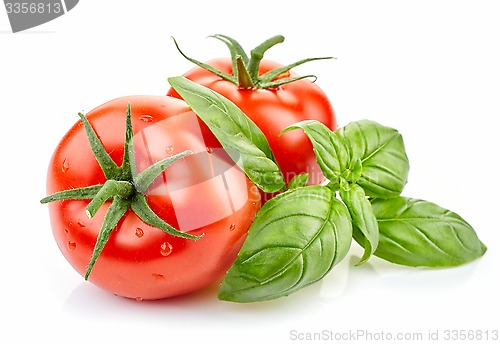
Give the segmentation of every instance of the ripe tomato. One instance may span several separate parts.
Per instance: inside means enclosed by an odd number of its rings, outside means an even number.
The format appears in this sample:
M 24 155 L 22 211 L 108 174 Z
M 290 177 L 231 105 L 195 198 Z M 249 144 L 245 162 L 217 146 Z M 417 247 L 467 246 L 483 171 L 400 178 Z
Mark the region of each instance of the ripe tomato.
M 127 104 L 130 104 L 135 164 L 138 175 L 158 161 L 186 150 L 193 152 L 174 162 L 159 175 L 143 194 L 151 210 L 164 221 L 185 234 L 204 236 L 197 241 L 169 234 L 145 222 L 129 207 L 112 231 L 89 275 L 89 281 L 104 289 L 121 296 L 139 299 L 159 299 L 195 291 L 221 278 L 233 262 L 246 236 L 247 231 L 260 205 L 260 197 L 255 187 L 220 148 L 207 146 L 203 138 L 197 117 L 182 100 L 164 96 L 133 96 L 115 99 L 89 112 L 86 117 L 112 160 L 119 166 L 123 163 Z M 90 219 L 86 214 L 89 199 L 68 199 L 49 202 L 51 224 L 56 242 L 66 259 L 80 274 L 85 275 L 103 222 L 111 203 L 108 199 Z M 106 183 L 106 177 L 90 146 L 84 125 L 79 121 L 65 135 L 55 150 L 48 169 L 47 190 L 48 194 Z
M 316 161 L 311 142 L 303 132 L 295 131 L 287 132 L 280 136 L 281 131 L 291 125 L 303 120 L 318 120 L 332 130 L 336 130 L 337 124 L 335 114 L 331 104 L 324 92 L 317 85 L 307 78 L 301 78 L 291 70 L 287 70 L 273 78 L 271 83 L 259 83 L 259 79 L 269 72 L 285 67 L 281 64 L 267 59 L 258 60 L 263 57 L 263 52 L 275 44 L 282 42 L 284 38 L 280 36 L 273 37 L 252 51 L 261 50 L 257 58 L 245 56 L 239 70 L 235 73 L 234 68 L 237 64 L 235 57 L 244 53 L 239 45 L 235 48 L 237 42 L 226 36 L 216 35 L 215 37 L 226 43 L 231 50 L 233 58 L 222 58 L 214 59 L 204 63 L 188 58 L 197 65 L 182 76 L 211 89 L 226 97 L 238 106 L 263 132 L 266 136 L 287 184 L 296 174 L 309 173 L 309 184 L 318 184 L 324 181 L 324 177 Z M 241 72 L 244 68 L 254 82 L 244 86 L 236 75 Z M 289 79 L 290 77 L 293 81 L 276 86 L 272 82 Z M 167 95 L 180 97 L 173 89 L 169 89 Z M 226 78 L 220 73 L 215 75 L 214 70 L 230 76 Z M 211 66 L 213 71 L 205 69 L 206 65 Z M 314 59 L 305 59 L 298 64 L 305 62 Z

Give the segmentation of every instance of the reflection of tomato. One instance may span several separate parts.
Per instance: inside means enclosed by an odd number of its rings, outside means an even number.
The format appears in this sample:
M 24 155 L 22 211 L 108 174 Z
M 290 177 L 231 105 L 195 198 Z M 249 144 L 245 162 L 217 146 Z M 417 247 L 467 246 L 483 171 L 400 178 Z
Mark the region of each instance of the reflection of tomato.
M 292 131 L 278 136 L 281 131 L 292 124 L 304 120 L 312 119 L 320 121 L 332 130 L 336 129 L 337 124 L 333 109 L 328 99 L 322 90 L 314 83 L 307 79 L 301 79 L 280 86 L 276 88 L 244 88 L 213 73 L 197 66 L 184 74 L 186 78 L 211 89 L 226 97 L 238 106 L 250 119 L 256 123 L 266 136 L 287 183 L 295 175 L 306 172 L 310 174 L 309 184 L 317 184 L 323 181 L 324 177 L 317 163 L 311 143 L 305 134 L 299 131 Z M 207 62 L 207 64 L 223 72 L 234 76 L 231 59 L 220 58 Z M 261 60 L 259 68 L 259 75 L 283 66 L 269 60 Z M 297 76 L 291 72 L 282 73 L 278 78 Z M 170 89 L 167 94 L 173 96 L 180 97 L 174 90 Z
M 109 155 L 117 165 L 121 166 L 123 159 L 127 103 L 131 105 L 136 166 L 139 173 L 162 158 L 190 149 L 192 154 L 174 162 L 157 178 L 144 194 L 150 207 L 160 218 L 182 232 L 204 236 L 197 241 L 171 235 L 142 221 L 132 210 L 128 209 L 111 234 L 89 276 L 91 282 L 117 295 L 140 299 L 153 299 L 169 297 L 197 290 L 222 277 L 235 259 L 257 210 L 260 206 L 259 195 L 254 186 L 230 159 L 222 149 L 209 147 L 204 142 L 196 116 L 182 100 L 164 96 L 133 96 L 113 100 L 91 111 L 87 117 Z M 106 211 L 112 202 L 106 201 L 91 220 L 85 213 L 89 200 L 63 200 L 50 203 L 50 217 L 56 242 L 65 257 L 80 274 L 85 275 Z M 49 166 L 47 188 L 48 194 L 104 183 L 106 179 L 90 147 L 82 121 L 73 126 L 56 148 Z

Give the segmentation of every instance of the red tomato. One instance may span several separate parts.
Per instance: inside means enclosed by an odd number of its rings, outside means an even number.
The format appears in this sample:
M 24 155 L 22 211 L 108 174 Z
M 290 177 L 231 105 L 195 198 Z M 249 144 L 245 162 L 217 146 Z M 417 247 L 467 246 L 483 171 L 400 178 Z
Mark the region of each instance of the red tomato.
M 183 75 L 189 79 L 211 89 L 226 97 L 238 106 L 263 132 L 266 136 L 287 184 L 296 174 L 309 173 L 309 184 L 318 184 L 324 181 L 324 177 L 316 161 L 311 142 L 302 131 L 292 131 L 279 136 L 280 132 L 287 127 L 300 121 L 313 119 L 321 122 L 333 130 L 337 128 L 336 118 L 331 103 L 323 91 L 314 83 L 307 79 L 301 79 L 273 88 L 243 88 L 232 82 L 224 79 L 203 68 L 197 66 Z M 223 72 L 233 75 L 232 60 L 228 58 L 219 58 L 207 62 L 207 64 Z M 260 60 L 259 75 L 284 66 L 270 60 Z M 296 76 L 292 71 L 280 75 L 278 79 Z M 171 88 L 166 94 L 177 97 L 181 97 Z
M 150 208 L 164 221 L 185 233 L 204 236 L 197 241 L 171 235 L 142 221 L 130 208 L 112 232 L 89 276 L 89 281 L 102 288 L 120 296 L 139 299 L 159 299 L 195 291 L 221 278 L 233 262 L 246 236 L 247 231 L 260 205 L 260 197 L 255 187 L 220 148 L 207 146 L 201 134 L 198 118 L 183 101 L 167 96 L 133 96 L 115 99 L 98 107 L 87 114 L 87 118 L 112 159 L 120 167 L 123 160 L 127 103 L 131 105 L 135 157 L 138 173 L 160 160 L 188 149 L 194 153 L 172 163 L 144 193 Z M 80 274 L 85 275 L 106 211 L 111 202 L 107 200 L 92 219 L 85 216 L 89 200 L 64 200 L 49 203 L 50 216 L 54 237 L 63 255 Z M 65 135 L 55 150 L 49 166 L 47 182 L 48 194 L 103 183 L 107 180 L 90 147 L 83 124 L 80 120 Z

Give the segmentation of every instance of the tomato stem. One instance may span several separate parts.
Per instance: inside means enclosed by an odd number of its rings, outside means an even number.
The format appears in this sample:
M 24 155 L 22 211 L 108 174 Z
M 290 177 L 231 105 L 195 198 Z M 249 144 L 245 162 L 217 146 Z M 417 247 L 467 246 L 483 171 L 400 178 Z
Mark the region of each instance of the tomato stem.
M 130 182 L 126 181 L 107 180 L 97 193 L 92 199 L 86 208 L 86 213 L 89 218 L 92 218 L 98 210 L 108 199 L 116 197 L 120 197 L 125 200 L 129 200 L 132 198 L 136 191 L 134 187 Z
M 185 151 L 157 162 L 138 174 L 136 170 L 130 104 L 128 104 L 126 111 L 126 130 L 122 166 L 117 166 L 110 156 L 86 117 L 82 113 L 78 114 L 82 121 L 94 156 L 107 179 L 105 183 L 101 184 L 57 192 L 42 199 L 40 203 L 47 203 L 56 201 L 89 199 L 90 201 L 86 208 L 87 217 L 93 217 L 105 202 L 112 200 L 111 204 L 107 210 L 84 278 L 88 279 L 92 269 L 114 229 L 127 210 L 131 209 L 142 221 L 171 235 L 187 239 L 198 240 L 204 235 L 194 236 L 177 230 L 155 214 L 146 201 L 144 194 L 156 178 L 169 166 L 174 162 L 193 152 Z
M 317 60 L 329 59 L 333 59 L 333 57 L 306 58 L 296 62 L 268 72 L 263 75 L 259 75 L 260 64 L 267 50 L 279 43 L 284 42 L 284 36 L 277 35 L 270 38 L 251 50 L 249 59 L 239 43 L 233 38 L 223 35 L 217 35 L 209 36 L 217 39 L 225 43 L 229 50 L 231 55 L 232 67 L 232 75 L 217 69 L 207 64 L 189 57 L 181 51 L 175 39 L 173 39 L 176 47 L 179 52 L 184 58 L 198 66 L 220 77 L 225 80 L 233 83 L 242 88 L 251 88 L 270 89 L 299 80 L 306 78 L 314 78 L 313 83 L 317 78 L 313 75 L 309 75 L 297 77 L 289 77 L 283 78 L 284 74 L 289 72 L 293 68 L 304 63 Z
M 250 55 L 250 59 L 248 63 L 247 68 L 249 74 L 254 84 L 259 84 L 259 69 L 260 63 L 264 56 L 265 52 L 275 45 L 284 41 L 284 37 L 280 35 L 270 38 L 251 50 Z
M 245 65 L 241 56 L 237 54 L 236 59 L 236 67 L 237 73 L 236 73 L 238 80 L 238 86 L 241 88 L 254 88 L 255 86 L 254 80 L 251 77 Z

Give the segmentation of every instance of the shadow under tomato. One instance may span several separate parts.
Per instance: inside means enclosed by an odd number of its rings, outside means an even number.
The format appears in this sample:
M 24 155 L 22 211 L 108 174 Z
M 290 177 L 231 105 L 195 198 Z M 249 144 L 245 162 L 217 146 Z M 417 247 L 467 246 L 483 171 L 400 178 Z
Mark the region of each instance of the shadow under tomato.
M 157 300 L 138 300 L 120 297 L 103 290 L 88 282 L 83 282 L 76 287 L 66 300 L 64 304 L 64 310 L 80 318 L 93 319 L 118 319 L 124 322 L 139 318 L 143 321 L 154 321 L 168 322 L 170 326 L 190 323 L 219 322 L 238 323 L 238 319 L 245 318 L 264 323 L 268 322 L 271 317 L 289 317 L 290 313 L 298 319 L 307 316 L 308 312 L 316 309 L 321 303 L 320 295 L 323 281 L 320 281 L 289 296 L 270 301 L 251 303 L 235 303 L 218 300 L 217 295 L 222 279 L 200 290 L 180 296 Z

